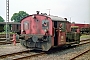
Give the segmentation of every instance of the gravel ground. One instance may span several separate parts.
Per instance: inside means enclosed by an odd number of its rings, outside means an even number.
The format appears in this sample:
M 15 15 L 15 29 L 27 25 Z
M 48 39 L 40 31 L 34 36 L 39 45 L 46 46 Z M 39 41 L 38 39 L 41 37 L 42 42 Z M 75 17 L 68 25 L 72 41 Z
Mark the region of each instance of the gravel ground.
M 87 53 L 86 53 L 78 58 L 74 59 L 77 60 L 90 60 L 90 51 Z
M 29 60 L 69 60 L 73 57 L 77 55 L 79 53 L 83 52 L 83 50 L 90 49 L 90 43 L 88 44 L 87 44 L 80 46 L 68 49 L 59 51 L 54 53 L 45 55 L 32 58 L 26 59 Z M 81 59 L 83 60 L 90 60 L 86 57 L 84 58 Z M 90 55 L 89 53 L 88 58 Z
M 21 46 L 20 43 L 17 43 L 15 47 L 13 44 L 1 45 L 0 46 L 0 55 L 5 54 L 17 52 L 27 50 L 27 49 Z

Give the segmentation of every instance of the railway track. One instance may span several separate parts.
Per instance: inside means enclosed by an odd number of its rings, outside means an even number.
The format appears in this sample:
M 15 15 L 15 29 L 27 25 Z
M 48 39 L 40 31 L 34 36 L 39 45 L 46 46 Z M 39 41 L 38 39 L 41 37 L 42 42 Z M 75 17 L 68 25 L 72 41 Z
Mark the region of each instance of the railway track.
M 88 49 L 84 51 L 81 53 L 77 53 L 79 54 L 75 56 L 70 59 L 70 60 L 74 60 L 79 57 L 85 54 L 86 52 L 87 54 L 90 50 L 90 49 Z
M 17 58 L 13 58 L 13 60 L 20 60 L 30 57 L 28 58 L 33 57 L 44 55 L 45 55 L 45 52 L 39 52 L 41 53 L 29 54 L 28 55 Z
M 76 55 L 69 60 L 74 60 L 79 57 L 90 51 L 90 49 L 87 48 L 87 49 L 83 51 L 80 53 L 77 54 L 79 55 Z M 79 46 L 85 44 L 90 43 L 90 41 L 87 41 L 90 40 L 90 39 L 89 39 L 85 40 L 81 40 L 80 42 L 84 42 L 78 45 Z
M 17 52 L 8 54 L 0 55 L 0 59 L 4 60 L 4 59 L 8 60 L 12 59 L 10 60 L 18 60 L 26 58 L 30 57 L 28 58 L 33 57 L 45 54 L 45 52 L 31 52 L 30 50 L 26 50 L 26 51 Z
M 87 40 L 81 40 L 79 45 L 77 46 L 85 44 L 90 43 L 90 39 L 85 39 Z
M 5 41 L 0 41 L 0 45 L 10 44 L 14 43 L 11 41 L 7 41 L 9 42 Z M 20 43 L 18 40 L 16 43 Z
M 27 50 L 25 51 L 17 52 L 8 54 L 0 55 L 0 59 L 7 59 L 16 60 L 20 60 L 33 57 L 38 56 L 46 55 L 46 53 L 44 52 L 32 52 L 31 50 Z M 90 51 L 90 49 L 87 49 L 87 50 L 81 53 L 79 53 L 81 54 L 74 57 L 72 57 L 71 60 L 72 60 L 85 53 L 88 51 Z M 90 40 L 89 42 L 85 42 L 78 45 L 79 46 L 85 44 L 90 43 Z M 80 42 L 86 41 L 88 40 L 84 40 Z
M 80 40 L 80 42 L 81 42 L 85 41 L 90 40 L 90 39 L 83 39 L 85 40 Z

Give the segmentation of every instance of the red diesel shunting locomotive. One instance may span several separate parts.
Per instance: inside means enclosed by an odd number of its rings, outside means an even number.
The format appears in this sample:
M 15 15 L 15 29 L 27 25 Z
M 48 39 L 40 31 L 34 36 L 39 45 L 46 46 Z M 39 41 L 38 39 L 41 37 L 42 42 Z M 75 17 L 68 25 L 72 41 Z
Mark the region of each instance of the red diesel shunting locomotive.
M 21 45 L 25 46 L 23 47 L 29 47 L 27 48 L 33 49 L 45 51 L 47 51 L 51 48 L 56 47 L 54 46 L 58 46 L 67 45 L 65 44 L 69 45 L 74 44 L 78 44 L 80 41 L 80 34 L 76 32 L 71 32 L 70 26 L 71 28 L 71 23 L 68 21 L 67 21 L 66 17 L 65 19 L 60 17 L 54 16 L 50 16 L 42 14 L 39 14 L 39 11 L 37 11 L 37 14 L 30 15 L 21 20 L 21 33 L 23 37 L 20 41 Z

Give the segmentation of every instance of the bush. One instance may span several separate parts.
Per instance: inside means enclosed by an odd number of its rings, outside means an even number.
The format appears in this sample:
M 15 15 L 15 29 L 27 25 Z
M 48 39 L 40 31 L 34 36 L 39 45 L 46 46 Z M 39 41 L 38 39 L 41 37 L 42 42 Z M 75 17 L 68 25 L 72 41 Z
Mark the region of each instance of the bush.
M 7 31 L 8 32 L 10 31 L 10 27 L 11 26 L 7 25 L 7 30 L 6 28 L 6 25 L 4 25 L 4 31 L 6 32 L 6 29 Z

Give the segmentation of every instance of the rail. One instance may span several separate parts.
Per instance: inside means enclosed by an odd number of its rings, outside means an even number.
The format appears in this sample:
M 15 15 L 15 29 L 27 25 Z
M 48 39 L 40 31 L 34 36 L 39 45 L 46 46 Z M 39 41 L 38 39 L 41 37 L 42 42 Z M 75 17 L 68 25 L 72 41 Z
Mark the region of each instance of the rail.
M 85 50 L 84 52 L 80 53 L 77 55 L 71 58 L 70 60 L 74 60 L 79 57 L 85 54 L 86 52 L 87 54 L 90 50 L 90 49 Z

